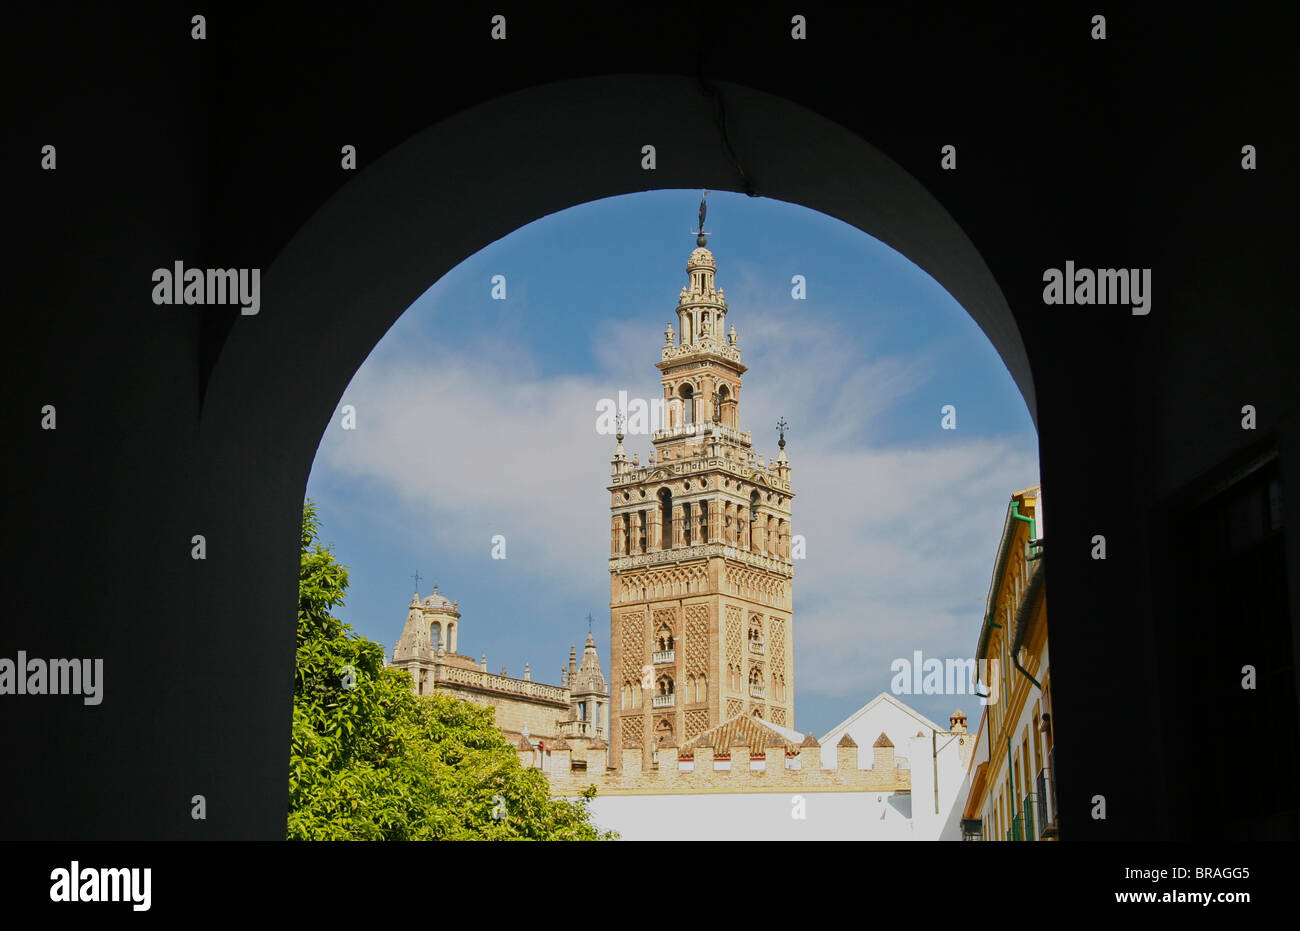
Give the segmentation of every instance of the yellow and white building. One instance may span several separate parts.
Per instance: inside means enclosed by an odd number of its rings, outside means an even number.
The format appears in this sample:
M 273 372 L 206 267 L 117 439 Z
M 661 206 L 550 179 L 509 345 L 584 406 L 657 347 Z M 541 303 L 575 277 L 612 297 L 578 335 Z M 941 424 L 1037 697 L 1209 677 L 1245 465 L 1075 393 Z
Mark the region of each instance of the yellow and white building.
M 997 553 L 976 653 L 983 684 L 990 694 L 983 710 L 968 774 L 969 789 L 962 814 L 962 832 L 965 839 L 1000 840 L 1050 840 L 1059 836 L 1055 789 L 1051 684 L 1048 653 L 1043 550 L 1043 499 L 1040 485 L 1012 494 Z

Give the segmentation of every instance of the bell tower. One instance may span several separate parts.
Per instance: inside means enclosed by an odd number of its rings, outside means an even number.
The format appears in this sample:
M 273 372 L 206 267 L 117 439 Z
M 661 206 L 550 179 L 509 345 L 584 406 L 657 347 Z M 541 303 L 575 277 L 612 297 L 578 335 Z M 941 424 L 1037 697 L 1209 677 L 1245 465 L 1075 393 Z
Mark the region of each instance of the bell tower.
M 779 726 L 793 727 L 792 564 L 790 546 L 791 491 L 782 420 L 778 455 L 768 464 L 753 449 L 751 434 L 740 429 L 741 355 L 734 325 L 725 334 L 727 307 L 703 227 L 706 206 L 702 201 L 697 244 L 687 260 L 687 285 L 681 289 L 676 310 L 680 341 L 669 324 L 658 360 L 666 414 L 666 426 L 653 434 L 649 462 L 628 461 L 621 427 L 611 467 L 611 658 L 610 758 L 617 766 L 624 746 L 642 747 L 644 765 L 651 766 L 658 746 L 678 745 L 739 714 L 754 715 Z

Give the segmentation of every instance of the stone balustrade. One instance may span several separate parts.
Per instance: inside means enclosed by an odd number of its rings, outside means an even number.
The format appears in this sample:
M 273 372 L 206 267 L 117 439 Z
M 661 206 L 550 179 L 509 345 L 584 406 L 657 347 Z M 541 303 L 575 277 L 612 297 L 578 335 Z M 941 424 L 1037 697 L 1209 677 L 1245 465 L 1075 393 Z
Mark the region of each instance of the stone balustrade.
M 569 701 L 569 689 L 528 680 L 510 678 L 482 671 L 451 666 L 440 665 L 435 667 L 435 682 L 442 684 L 471 686 L 506 693 L 551 701 L 567 705 Z
M 626 556 L 614 556 L 609 559 L 610 572 L 623 572 L 632 569 L 665 565 L 707 557 L 719 556 L 787 578 L 793 578 L 793 561 L 777 556 L 773 556 L 722 543 L 711 543 L 673 548 Z

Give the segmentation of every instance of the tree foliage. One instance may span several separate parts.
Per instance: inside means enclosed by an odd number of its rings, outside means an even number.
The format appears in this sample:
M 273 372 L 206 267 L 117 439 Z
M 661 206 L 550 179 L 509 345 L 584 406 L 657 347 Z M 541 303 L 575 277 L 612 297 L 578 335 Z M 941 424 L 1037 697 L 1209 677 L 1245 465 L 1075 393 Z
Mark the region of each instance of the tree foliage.
M 382 646 L 350 632 L 352 627 L 333 617 L 330 610 L 343 604 L 348 582 L 347 570 L 319 540 L 320 525 L 316 507 L 309 501 L 304 505 L 287 838 L 302 840 L 549 839 L 597 840 L 617 837 L 611 832 L 599 832 L 590 822 L 587 799 L 594 797 L 594 786 L 577 802 L 549 798 L 545 776 L 521 765 L 514 748 L 494 725 L 494 711 L 443 695 L 415 696 L 409 673 L 384 667 Z

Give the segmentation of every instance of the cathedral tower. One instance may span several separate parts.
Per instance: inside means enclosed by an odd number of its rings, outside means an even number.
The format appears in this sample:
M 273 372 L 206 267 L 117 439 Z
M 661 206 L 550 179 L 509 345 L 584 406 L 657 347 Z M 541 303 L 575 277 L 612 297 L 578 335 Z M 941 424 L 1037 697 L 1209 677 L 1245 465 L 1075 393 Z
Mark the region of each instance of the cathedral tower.
M 650 765 L 656 746 L 678 745 L 739 714 L 754 715 L 778 726 L 793 727 L 792 564 L 790 545 L 790 470 L 782 431 L 779 455 L 767 465 L 754 451 L 750 433 L 740 430 L 741 356 L 734 325 L 724 336 L 727 308 L 723 292 L 715 283 L 716 263 L 705 243 L 703 203 L 697 247 L 690 255 L 677 308 L 680 343 L 669 324 L 656 368 L 660 369 L 667 423 L 653 434 L 653 451 L 646 466 L 627 459 L 621 427 L 611 469 L 611 678 L 611 759 L 617 762 L 622 746 L 642 746 L 644 765 Z

